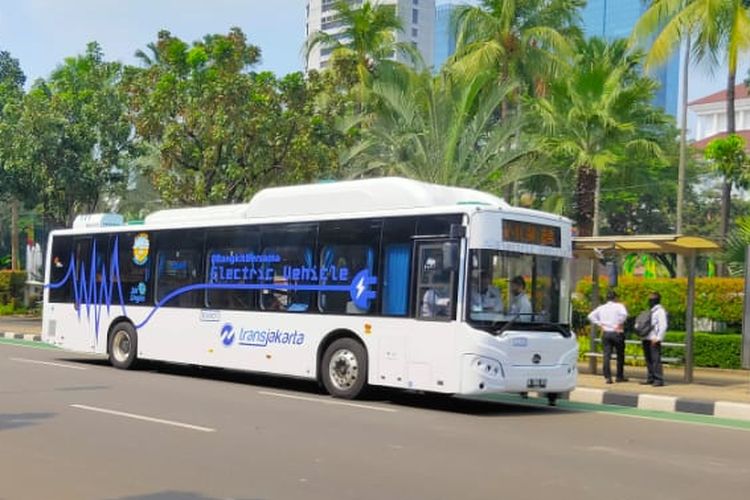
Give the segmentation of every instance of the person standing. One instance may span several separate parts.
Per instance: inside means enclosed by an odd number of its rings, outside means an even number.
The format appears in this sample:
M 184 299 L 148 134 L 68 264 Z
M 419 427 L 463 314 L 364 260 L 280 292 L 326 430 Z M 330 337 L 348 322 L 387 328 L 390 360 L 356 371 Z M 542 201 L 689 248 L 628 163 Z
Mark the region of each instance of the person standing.
M 626 307 L 621 303 L 617 301 L 617 293 L 611 289 L 607 293 L 607 302 L 593 310 L 588 316 L 588 320 L 602 329 L 603 357 L 603 373 L 607 384 L 611 384 L 612 380 L 610 362 L 613 348 L 616 354 L 617 371 L 616 376 L 616 382 L 624 382 L 628 380 L 624 375 L 625 338 L 624 331 L 624 324 L 628 315 Z
M 668 320 L 666 311 L 660 303 L 661 298 L 659 292 L 652 292 L 649 297 L 649 302 L 651 321 L 651 328 L 647 337 L 642 341 L 644 356 L 647 366 L 648 373 L 646 381 L 641 383 L 645 385 L 651 385 L 659 387 L 664 385 L 663 373 L 661 361 L 661 353 L 662 345 L 668 326 Z

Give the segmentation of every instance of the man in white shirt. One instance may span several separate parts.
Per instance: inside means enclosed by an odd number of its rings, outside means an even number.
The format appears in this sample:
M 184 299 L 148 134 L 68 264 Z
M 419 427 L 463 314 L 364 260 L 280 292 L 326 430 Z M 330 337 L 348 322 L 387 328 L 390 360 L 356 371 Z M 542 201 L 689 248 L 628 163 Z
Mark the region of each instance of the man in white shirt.
M 521 276 L 517 276 L 512 279 L 510 285 L 511 295 L 511 301 L 509 311 L 512 316 L 516 317 L 520 321 L 531 321 L 531 317 L 533 312 L 531 304 L 528 297 L 525 292 L 525 279 Z
M 651 309 L 651 329 L 648 336 L 642 342 L 645 360 L 647 365 L 648 374 L 647 380 L 641 384 L 648 384 L 659 387 L 664 385 L 663 372 L 661 362 L 661 348 L 668 326 L 667 312 L 660 303 L 661 298 L 659 292 L 652 292 L 649 297 L 649 306 Z
M 616 382 L 623 382 L 628 381 L 624 376 L 624 363 L 625 347 L 624 324 L 628 315 L 626 307 L 621 303 L 617 302 L 617 296 L 615 290 L 608 290 L 607 295 L 607 302 L 593 310 L 588 316 L 588 320 L 602 329 L 603 357 L 603 372 L 607 385 L 612 383 L 610 362 L 613 348 L 615 350 L 617 367 Z
M 491 275 L 484 273 L 480 277 L 478 290 L 473 291 L 472 296 L 472 312 L 484 312 L 499 313 L 503 311 L 503 301 L 499 289 L 492 285 Z

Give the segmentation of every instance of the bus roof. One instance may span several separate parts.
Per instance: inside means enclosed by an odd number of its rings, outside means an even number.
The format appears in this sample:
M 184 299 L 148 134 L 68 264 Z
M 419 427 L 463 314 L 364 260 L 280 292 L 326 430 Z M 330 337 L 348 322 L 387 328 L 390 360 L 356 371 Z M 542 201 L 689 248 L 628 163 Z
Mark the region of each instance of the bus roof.
M 485 210 L 503 211 L 511 215 L 519 215 L 565 225 L 571 222 L 565 217 L 541 211 L 511 206 L 502 199 L 491 194 L 471 189 L 438 185 L 396 177 L 386 177 L 374 179 L 345 181 L 269 188 L 260 191 L 247 203 L 161 210 L 148 215 L 137 229 L 160 229 L 190 227 L 209 227 L 221 225 L 286 222 L 294 220 L 321 220 L 375 216 L 402 216 L 415 214 L 468 213 Z M 82 224 L 78 219 L 71 229 L 54 230 L 55 234 L 69 234 L 132 231 L 135 226 Z M 86 215 L 86 221 L 98 219 Z
M 188 208 L 161 210 L 145 217 L 145 224 L 162 224 L 196 222 L 204 220 L 247 219 L 278 217 L 337 215 L 461 205 L 484 205 L 496 208 L 511 208 L 508 204 L 496 196 L 476 190 L 438 185 L 397 177 L 387 177 L 378 179 L 356 180 L 269 188 L 261 190 L 247 204 L 224 205 L 200 208 Z

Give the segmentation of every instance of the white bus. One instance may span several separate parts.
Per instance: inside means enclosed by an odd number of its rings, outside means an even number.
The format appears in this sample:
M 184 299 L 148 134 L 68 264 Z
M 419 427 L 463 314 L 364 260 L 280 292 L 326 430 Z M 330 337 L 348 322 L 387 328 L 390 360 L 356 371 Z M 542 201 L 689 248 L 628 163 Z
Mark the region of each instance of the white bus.
M 546 395 L 553 405 L 558 394 L 572 390 L 576 382 L 577 344 L 569 329 L 569 262 L 572 255 L 570 220 L 552 214 L 511 207 L 501 199 L 480 191 L 435 185 L 398 178 L 385 178 L 263 189 L 247 204 L 167 210 L 148 215 L 142 225 L 123 225 L 121 216 L 80 216 L 71 229 L 52 231 L 47 250 L 44 300 L 43 340 L 71 351 L 107 354 L 113 366 L 128 369 L 139 359 L 183 363 L 317 379 L 333 397 L 355 398 L 369 385 L 464 395 L 534 391 Z

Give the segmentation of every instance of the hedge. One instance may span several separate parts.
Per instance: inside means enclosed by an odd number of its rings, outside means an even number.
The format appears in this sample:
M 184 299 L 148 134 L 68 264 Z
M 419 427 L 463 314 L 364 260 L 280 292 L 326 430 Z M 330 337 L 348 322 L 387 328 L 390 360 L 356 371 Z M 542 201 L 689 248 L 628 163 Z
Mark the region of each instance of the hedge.
M 625 304 L 632 318 L 646 308 L 649 294 L 653 290 L 661 293 L 662 303 L 669 315 L 670 328 L 684 330 L 687 289 L 687 282 L 686 278 L 665 279 L 649 279 L 621 277 L 617 289 L 619 300 Z M 695 318 L 706 318 L 716 321 L 723 322 L 738 330 L 742 320 L 744 289 L 744 278 L 696 278 Z M 592 279 L 579 280 L 573 300 L 574 325 L 580 327 L 586 323 L 586 317 L 591 309 Z M 601 301 L 603 301 L 608 288 L 606 279 L 601 279 L 600 284 Z
M 741 369 L 741 361 L 742 335 L 737 334 L 694 333 L 694 366 L 733 369 Z M 579 360 L 583 361 L 588 358 L 584 355 L 589 349 L 589 338 L 585 336 L 578 336 L 579 350 Z M 670 347 L 664 347 L 662 357 L 684 358 L 684 348 Z M 665 338 L 665 342 L 684 343 L 686 332 L 668 331 Z M 626 345 L 626 355 L 633 355 L 642 356 L 642 349 L 640 345 Z M 626 357 L 626 364 L 644 366 L 643 360 L 633 360 Z M 598 353 L 602 350 L 600 342 L 597 347 Z
M 16 305 L 21 303 L 23 298 L 23 291 L 26 279 L 26 273 L 21 271 L 12 271 L 2 270 L 0 273 L 0 304 L 4 305 L 8 304 L 12 304 Z

